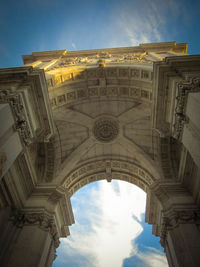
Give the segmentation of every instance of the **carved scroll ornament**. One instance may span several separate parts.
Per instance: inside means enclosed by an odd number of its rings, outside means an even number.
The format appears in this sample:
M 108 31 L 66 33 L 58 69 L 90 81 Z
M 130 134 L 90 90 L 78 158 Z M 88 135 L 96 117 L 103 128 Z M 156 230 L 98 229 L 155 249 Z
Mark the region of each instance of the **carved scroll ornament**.
M 9 103 L 13 112 L 13 114 L 15 117 L 15 123 L 14 127 L 19 133 L 19 134 L 26 146 L 27 145 L 31 143 L 31 135 L 27 120 L 26 119 L 25 111 L 24 108 L 22 100 L 20 94 L 14 93 L 11 89 L 8 89 L 4 90 L 0 90 L 0 103 Z
M 177 101 L 175 111 L 175 118 L 174 129 L 173 134 L 174 138 L 181 140 L 182 135 L 183 131 L 184 124 L 187 123 L 186 110 L 187 101 L 188 95 L 190 92 L 200 92 L 200 78 L 198 77 L 193 77 L 186 81 L 182 81 L 182 82 L 178 84 L 178 94 L 176 98 Z
M 172 230 L 176 228 L 181 224 L 193 224 L 200 225 L 200 211 L 198 210 L 181 210 L 179 211 L 174 211 L 167 217 L 168 216 L 163 216 L 161 226 L 161 236 L 160 234 L 161 239 L 160 242 L 163 247 L 164 247 L 165 244 L 168 231 Z
M 18 210 L 14 210 L 11 215 L 10 217 L 10 221 L 12 221 L 15 226 L 21 228 L 26 225 L 35 225 L 44 230 L 45 231 L 49 231 L 50 234 L 54 243 L 55 248 L 57 248 L 58 247 L 60 243 L 57 231 L 56 226 L 52 217 L 45 213 L 25 213 Z

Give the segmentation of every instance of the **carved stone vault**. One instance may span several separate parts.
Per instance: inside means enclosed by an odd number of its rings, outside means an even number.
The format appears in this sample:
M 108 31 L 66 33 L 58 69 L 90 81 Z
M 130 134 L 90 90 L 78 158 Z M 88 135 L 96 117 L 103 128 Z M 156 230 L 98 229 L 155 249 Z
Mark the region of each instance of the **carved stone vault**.
M 105 179 L 109 182 L 113 179 L 123 180 L 136 185 L 147 192 L 146 221 L 153 225 L 153 234 L 160 236 L 170 266 L 199 266 L 200 235 L 199 231 L 200 215 L 199 209 L 200 199 L 200 125 L 199 121 L 200 103 L 200 56 L 187 56 L 187 44 L 170 43 L 142 44 L 137 47 L 132 47 L 76 51 L 56 50 L 58 51 L 35 52 L 30 55 L 23 56 L 24 67 L 0 69 L 0 119 L 1 123 L 0 136 L 0 222 L 2 236 L 0 242 L 0 258 L 1 266 L 51 266 L 55 256 L 55 251 L 59 244 L 59 238 L 69 235 L 68 228 L 74 221 L 70 198 L 78 189 L 92 182 Z

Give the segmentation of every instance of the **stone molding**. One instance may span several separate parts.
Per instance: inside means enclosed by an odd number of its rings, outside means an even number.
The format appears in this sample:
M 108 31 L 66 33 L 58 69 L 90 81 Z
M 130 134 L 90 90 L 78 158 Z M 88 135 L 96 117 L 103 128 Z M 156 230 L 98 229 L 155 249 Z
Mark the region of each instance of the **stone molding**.
M 98 55 L 102 57 L 102 58 L 106 57 L 110 57 L 111 53 L 114 56 L 120 54 L 139 54 L 143 55 L 146 52 L 154 52 L 161 51 L 165 52 L 171 51 L 183 54 L 187 54 L 187 44 L 185 43 L 167 42 L 162 42 L 158 43 L 151 43 L 139 44 L 139 46 L 126 47 L 114 48 L 96 49 L 90 50 L 70 51 L 62 50 L 49 51 L 39 52 L 34 52 L 30 55 L 25 55 L 21 56 L 23 57 L 24 64 L 30 64 L 37 61 L 38 60 L 44 61 L 56 59 L 61 58 L 68 58 L 74 57 L 72 58 L 89 57 L 93 56 L 95 57 Z
M 14 127 L 18 132 L 24 144 L 27 145 L 31 143 L 32 141 L 32 137 L 30 128 L 28 124 L 27 118 L 23 103 L 22 97 L 20 93 L 13 92 L 11 89 L 3 89 L 5 90 L 0 90 L 0 103 L 9 103 L 12 110 L 13 115 L 15 118 L 15 122 Z
M 175 121 L 173 127 L 173 137 L 180 140 L 182 139 L 182 135 L 184 126 L 184 124 L 188 122 L 188 118 L 186 116 L 186 109 L 188 94 L 192 92 L 200 92 L 200 77 L 189 77 L 189 79 L 187 80 L 182 81 L 178 84 L 177 89 L 178 94 L 176 98 L 177 101 L 175 109 Z
M 38 180 L 41 182 L 51 182 L 54 176 L 55 170 L 56 153 L 55 142 L 55 135 L 54 135 L 46 142 L 38 143 L 38 148 L 37 146 L 38 151 L 37 152 L 40 156 L 41 157 L 37 157 L 36 164 L 38 172 Z
M 7 159 L 6 154 L 1 148 L 0 151 L 0 178 L 2 176 L 3 170 Z
M 51 102 L 52 108 L 54 109 L 63 105 L 70 104 L 74 102 L 86 100 L 90 100 L 93 98 L 103 98 L 107 97 L 124 98 L 129 98 L 151 103 L 152 99 L 152 92 L 151 88 L 152 80 L 152 67 L 147 69 L 137 67 L 127 67 L 124 66 L 116 68 L 117 67 L 101 68 L 96 67 L 90 68 L 84 68 L 81 70 L 69 70 L 64 72 L 60 70 L 47 76 L 47 83 L 49 87 L 49 91 Z M 50 92 L 54 92 L 53 94 Z
M 165 209 L 169 209 L 170 207 L 166 202 L 173 196 L 178 196 L 178 197 L 182 196 L 183 197 L 187 197 L 191 195 L 189 193 L 185 188 L 180 182 L 169 179 L 164 179 L 166 180 L 156 180 L 150 187 L 150 188 L 157 198 L 158 198 L 162 205 Z M 169 201 L 169 202 L 171 206 L 171 201 Z
M 188 55 L 179 57 L 178 56 L 170 57 L 165 58 L 165 60 L 154 64 L 153 91 L 154 106 L 153 111 L 153 124 L 155 128 L 162 132 L 166 135 L 171 135 L 177 139 L 181 140 L 182 131 L 184 123 L 188 121 L 185 115 L 187 101 L 187 97 L 189 92 L 195 92 L 199 91 L 199 81 L 200 55 Z
M 132 162 L 123 161 L 115 160 L 99 160 L 95 162 L 86 163 L 82 166 L 79 167 L 73 171 L 67 176 L 63 185 L 69 192 L 70 196 L 80 188 L 89 183 L 100 180 L 105 179 L 109 181 L 112 179 L 123 180 L 135 184 L 145 191 L 147 191 L 147 188 L 154 182 L 155 178 L 150 175 L 150 173 L 136 164 Z
M 119 132 L 119 126 L 117 121 L 113 119 L 106 117 L 101 117 L 95 121 L 93 128 L 93 133 L 96 139 L 101 142 L 106 142 L 106 143 L 114 140 L 117 136 Z
M 154 224 L 157 228 L 156 234 L 160 236 L 161 240 L 161 244 L 164 248 L 168 232 L 176 228 L 181 224 L 193 224 L 200 225 L 200 210 L 193 201 L 192 197 L 180 182 L 173 182 L 170 178 L 169 180 L 159 181 L 155 181 L 150 187 L 151 192 L 152 192 L 161 204 L 160 215 L 158 216 L 159 220 Z M 182 202 L 184 198 L 184 203 Z
M 56 96 L 52 96 L 51 100 L 51 104 L 53 109 L 59 108 L 60 106 L 67 105 L 71 105 L 71 104 L 76 102 L 77 103 L 84 101 L 91 101 L 92 98 L 97 98 L 102 100 L 106 100 L 106 97 L 112 98 L 117 100 L 120 98 L 124 99 L 125 98 L 130 100 L 131 101 L 136 100 L 134 101 L 146 102 L 151 103 L 152 99 L 152 95 L 151 90 L 147 88 L 143 88 L 139 86 L 117 86 L 113 84 L 113 86 L 99 86 L 99 83 L 98 86 L 94 85 L 94 87 L 87 88 L 83 88 L 83 86 L 80 86 L 79 89 L 74 89 L 69 87 L 63 88 L 63 92 L 59 95 L 55 97 Z
M 9 220 L 18 228 L 22 228 L 27 225 L 33 225 L 37 226 L 43 230 L 45 231 L 49 231 L 50 234 L 54 243 L 55 248 L 57 248 L 58 247 L 60 243 L 56 226 L 54 222 L 54 219 L 52 215 L 51 216 L 44 212 L 43 213 L 39 212 L 40 213 L 34 212 L 30 212 L 32 213 L 22 211 L 20 210 L 14 209 L 11 213 L 10 218 Z
M 200 226 L 200 210 L 191 208 L 192 209 L 188 209 L 172 210 L 167 212 L 163 212 L 161 225 L 160 238 L 161 238 L 160 242 L 163 247 L 165 247 L 165 244 L 168 232 L 178 227 L 179 227 L 180 224 L 195 224 L 199 226 Z
M 153 62 L 149 57 L 147 52 L 127 53 L 121 54 L 123 53 L 115 54 L 103 51 L 101 52 L 94 54 L 96 55 L 82 56 L 71 56 L 70 58 L 69 54 L 62 55 L 62 57 L 57 64 L 55 64 L 51 67 L 48 69 L 51 70 L 60 67 L 67 67 L 77 65 L 81 65 L 85 64 L 89 65 L 94 64 L 98 64 L 101 66 L 105 66 L 105 64 L 119 63 L 123 62 L 132 63 L 147 63 L 152 64 Z
M 0 102 L 9 103 L 13 111 L 13 115 L 16 116 L 16 123 L 15 127 L 21 134 L 25 144 L 29 144 L 35 138 L 39 139 L 38 140 L 46 142 L 54 133 L 54 125 L 52 111 L 50 105 L 47 85 L 44 71 L 39 69 L 35 69 L 29 66 L 27 67 L 10 68 L 6 69 L 0 69 Z

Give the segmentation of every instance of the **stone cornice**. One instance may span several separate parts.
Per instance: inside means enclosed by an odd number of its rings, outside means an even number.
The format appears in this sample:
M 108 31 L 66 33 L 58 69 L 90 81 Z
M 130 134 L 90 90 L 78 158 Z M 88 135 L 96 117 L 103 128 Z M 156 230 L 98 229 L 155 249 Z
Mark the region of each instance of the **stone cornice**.
M 25 145 L 27 145 L 31 143 L 33 138 L 33 133 L 31 130 L 30 126 L 25 109 L 23 101 L 23 97 L 21 93 L 17 94 L 10 89 L 6 89 L 8 90 L 0 90 L 0 103 L 9 103 L 13 112 L 13 116 L 15 117 L 15 123 L 14 128 L 18 131 L 21 138 Z
M 177 90 L 178 94 L 176 98 L 177 100 L 175 110 L 175 116 L 173 128 L 173 137 L 180 140 L 182 139 L 182 136 L 184 124 L 188 122 L 188 118 L 186 116 L 186 107 L 188 95 L 191 92 L 200 92 L 200 76 L 198 77 L 189 77 L 188 80 L 185 80 L 181 82 L 177 85 L 178 89 Z
M 171 135 L 177 138 L 181 137 L 181 133 L 182 125 L 185 120 L 184 114 L 182 114 L 186 104 L 187 100 L 187 93 L 197 87 L 198 82 L 199 78 L 200 60 L 200 55 L 186 55 L 188 56 L 174 57 L 168 57 L 163 61 L 154 63 L 154 68 L 153 87 L 152 91 L 153 95 L 152 97 L 153 101 L 153 127 L 158 130 L 162 132 L 166 137 Z
M 187 45 L 186 43 L 166 42 L 162 42 L 158 43 L 151 43 L 141 44 L 138 46 L 130 47 L 110 48 L 106 48 L 90 50 L 73 51 L 59 50 L 53 51 L 37 52 L 33 52 L 32 55 L 26 55 L 22 56 L 23 58 L 24 64 L 28 64 L 39 59 L 53 59 L 58 58 L 62 56 L 68 57 L 81 56 L 89 56 L 101 53 L 101 52 L 106 53 L 118 54 L 123 53 L 133 53 L 142 52 L 149 51 L 147 52 L 154 51 L 160 51 L 162 52 L 167 51 L 165 52 L 172 50 L 172 51 L 181 53 L 186 54 L 187 52 Z
M 17 68 L 1 69 L 0 72 L 0 101 L 4 103 L 10 103 L 13 113 L 16 117 L 16 128 L 20 133 L 25 143 L 28 144 L 35 138 L 40 138 L 40 140 L 47 140 L 51 137 L 54 132 L 54 125 L 52 117 L 52 112 L 49 106 L 49 102 L 48 91 L 45 76 L 43 70 L 35 69 L 31 67 L 21 67 Z M 35 127 L 36 120 L 40 127 Z

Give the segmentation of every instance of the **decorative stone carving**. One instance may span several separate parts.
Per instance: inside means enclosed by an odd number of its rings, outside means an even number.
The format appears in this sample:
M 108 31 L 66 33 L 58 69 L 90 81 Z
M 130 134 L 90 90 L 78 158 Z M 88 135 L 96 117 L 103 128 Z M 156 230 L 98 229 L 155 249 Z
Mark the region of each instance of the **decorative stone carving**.
M 150 61 L 146 56 L 147 55 L 146 52 L 144 53 L 134 53 L 122 54 L 117 56 L 113 56 L 111 61 L 114 62 L 119 62 L 136 63 L 151 63 L 151 64 L 153 63 L 151 59 Z
M 3 169 L 7 159 L 6 156 L 5 152 L 0 149 L 0 178 L 3 172 Z
M 193 92 L 199 92 L 200 90 L 200 78 L 198 77 L 191 77 L 187 80 L 189 81 L 182 81 L 182 82 L 178 84 L 178 94 L 176 98 L 177 101 L 175 111 L 175 118 L 174 129 L 173 134 L 174 138 L 181 140 L 182 136 L 183 128 L 185 123 L 187 123 L 187 118 L 185 114 L 186 112 L 186 108 L 188 93 Z
M 165 217 L 164 217 L 161 224 L 161 228 L 160 239 L 160 244 L 161 244 L 163 248 L 165 248 L 165 244 L 167 236 L 168 231 L 170 228 L 169 219 Z
M 163 216 L 161 226 L 161 236 L 160 234 L 161 239 L 160 242 L 163 247 L 165 247 L 165 243 L 168 231 L 172 230 L 177 227 L 181 224 L 193 224 L 200 225 L 200 211 L 198 210 L 193 210 L 189 209 L 187 210 L 179 210 L 170 212 L 167 216 L 167 214 Z
M 87 184 L 91 183 L 92 181 L 96 181 L 108 178 L 107 176 L 107 172 L 108 168 L 111 176 L 109 178 L 123 180 L 137 185 L 145 191 L 146 191 L 147 186 L 153 183 L 154 179 L 148 172 L 132 162 L 113 160 L 101 160 L 94 163 L 85 164 L 72 172 L 66 179 L 63 185 L 68 190 L 71 195 L 80 188 Z
M 23 228 L 24 225 L 36 225 L 45 231 L 49 231 L 51 235 L 52 239 L 54 243 L 55 248 L 57 248 L 58 247 L 60 243 L 57 231 L 56 226 L 54 223 L 54 221 L 53 217 L 45 213 L 26 213 L 22 211 L 16 209 L 14 210 L 13 210 L 10 217 L 10 221 L 12 221 L 15 226 L 19 228 Z
M 101 118 L 96 121 L 93 128 L 93 133 L 95 137 L 98 141 L 105 142 L 109 142 L 114 140 L 117 136 L 119 132 L 119 127 L 117 121 L 114 120 L 110 118 L 108 118 L 104 117 L 106 118 Z
M 174 228 L 178 226 L 179 224 L 192 223 L 200 223 L 200 211 L 198 210 L 181 210 L 173 213 L 173 214 L 170 218 L 170 225 L 174 227 Z
M 29 129 L 28 122 L 27 122 L 24 108 L 22 100 L 20 94 L 18 94 L 14 93 L 11 89 L 7 89 L 5 90 L 0 90 L 0 103 L 9 103 L 12 109 L 13 113 L 13 114 L 15 117 L 15 128 L 19 133 L 21 137 L 25 144 L 26 145 L 30 144 L 31 142 L 31 133 Z

